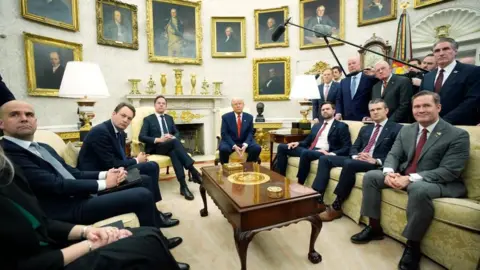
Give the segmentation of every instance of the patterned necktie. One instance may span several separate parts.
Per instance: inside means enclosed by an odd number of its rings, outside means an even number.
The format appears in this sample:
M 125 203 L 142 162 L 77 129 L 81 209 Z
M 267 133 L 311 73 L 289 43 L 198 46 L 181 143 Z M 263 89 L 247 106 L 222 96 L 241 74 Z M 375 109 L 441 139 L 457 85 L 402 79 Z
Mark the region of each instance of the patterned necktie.
M 381 93 L 381 97 L 383 97 L 388 83 L 385 79 L 385 81 L 383 81 L 383 87 Z
M 356 77 L 354 76 L 352 77 L 351 78 L 351 87 L 350 85 L 351 89 L 350 87 L 351 93 L 351 97 L 352 101 L 356 92 Z
M 324 130 L 328 123 L 326 122 L 325 121 L 322 127 L 317 134 L 309 149 L 311 150 L 314 149 L 317 143 L 319 138 Z
M 241 116 L 239 113 L 237 116 L 237 134 L 239 139 L 241 135 L 241 129 L 242 125 L 241 120 Z
M 32 142 L 29 147 L 31 149 L 36 151 L 32 151 L 36 154 L 40 154 L 40 157 L 53 166 L 56 171 L 65 179 L 75 179 L 75 178 L 69 171 L 65 169 L 61 163 L 44 148 L 37 143 L 36 142 Z
M 436 81 L 435 82 L 434 89 L 435 87 L 435 92 L 438 93 L 439 93 L 443 83 L 444 73 L 444 69 L 441 69 L 439 72 L 439 74 Z
M 381 126 L 380 124 L 377 124 L 375 129 L 366 147 L 364 148 L 363 152 L 368 153 L 369 153 L 371 149 L 375 143 L 377 138 L 378 137 Z
M 123 136 L 122 136 L 119 131 L 119 133 L 117 133 L 117 141 L 120 153 L 121 153 L 122 158 L 125 162 L 126 158 L 126 156 L 122 141 L 123 140 Z
M 427 140 L 427 136 L 428 130 L 425 128 L 424 128 L 421 135 L 416 147 L 415 154 L 413 159 L 409 166 L 407 167 L 405 171 L 405 175 L 407 175 L 418 172 L 417 171 L 417 167 L 419 158 L 423 148 Z
M 325 85 L 324 94 L 324 100 L 326 101 L 328 96 L 329 90 L 329 85 L 327 84 Z

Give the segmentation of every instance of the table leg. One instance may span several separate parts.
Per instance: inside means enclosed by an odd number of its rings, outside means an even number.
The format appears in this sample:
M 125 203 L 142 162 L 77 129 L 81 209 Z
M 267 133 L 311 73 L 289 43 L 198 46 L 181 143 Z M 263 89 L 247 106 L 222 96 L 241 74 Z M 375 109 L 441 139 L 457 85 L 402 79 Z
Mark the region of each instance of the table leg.
M 202 199 L 204 206 L 204 208 L 200 210 L 200 213 L 201 217 L 209 216 L 208 215 L 208 210 L 206 196 L 206 191 L 202 183 L 199 188 L 199 189 Z
M 316 264 L 322 261 L 322 256 L 316 251 L 315 250 L 315 243 L 320 232 L 322 227 L 322 222 L 319 216 L 320 215 L 314 215 L 307 218 L 307 220 L 311 222 L 311 226 L 312 228 L 311 232 L 309 248 L 308 257 L 311 263 Z
M 271 137 L 270 139 L 270 150 L 269 148 L 270 152 L 270 170 L 273 170 L 273 147 L 274 143 Z
M 234 236 L 236 248 L 240 259 L 241 265 L 241 270 L 246 270 L 247 249 L 250 242 L 253 238 L 256 233 L 249 231 L 247 231 L 243 232 L 238 229 L 234 228 Z

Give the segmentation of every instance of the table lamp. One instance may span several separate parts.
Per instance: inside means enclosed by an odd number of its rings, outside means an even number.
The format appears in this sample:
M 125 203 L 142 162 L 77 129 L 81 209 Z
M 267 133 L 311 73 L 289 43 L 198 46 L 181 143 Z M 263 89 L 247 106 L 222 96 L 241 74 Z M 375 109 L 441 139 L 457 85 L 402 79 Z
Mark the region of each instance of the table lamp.
M 301 106 L 300 114 L 304 117 L 298 122 L 301 123 L 298 128 L 310 130 L 310 122 L 307 118 L 308 113 L 311 109 L 312 104 L 311 99 L 320 99 L 320 95 L 317 83 L 314 75 L 297 75 L 294 80 L 294 83 L 290 95 L 290 99 L 294 100 L 298 100 Z M 308 128 L 306 127 L 308 123 Z
M 105 98 L 110 96 L 105 80 L 98 64 L 87 62 L 71 61 L 67 63 L 66 67 L 59 91 L 59 97 L 73 98 L 80 99 L 77 101 L 79 118 L 80 122 L 83 123 L 80 129 L 80 133 L 81 141 L 84 136 L 92 127 L 91 122 L 95 115 L 93 108 L 96 101 L 88 98 Z

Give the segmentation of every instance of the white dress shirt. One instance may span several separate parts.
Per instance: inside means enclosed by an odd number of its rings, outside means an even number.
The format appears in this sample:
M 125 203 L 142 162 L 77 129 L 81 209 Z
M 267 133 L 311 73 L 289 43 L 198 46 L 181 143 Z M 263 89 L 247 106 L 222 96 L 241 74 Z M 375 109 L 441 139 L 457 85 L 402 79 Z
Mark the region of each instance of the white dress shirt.
M 438 124 L 439 120 L 438 120 L 426 128 L 424 127 L 419 125 L 419 130 L 417 134 L 416 143 L 417 145 L 422 133 L 423 129 L 427 129 L 428 130 L 427 135 L 427 141 L 435 127 Z M 424 178 L 417 173 L 414 173 L 409 175 L 409 178 L 411 182 L 420 181 Z M 389 168 L 387 167 L 383 169 L 383 173 L 385 174 L 394 172 L 393 168 Z
M 444 73 L 443 71 L 443 76 L 442 87 L 448 77 L 453 71 L 456 65 L 456 61 L 454 60 L 444 68 L 443 67 Z M 435 83 L 440 73 L 440 70 L 443 68 L 438 67 L 437 72 L 434 83 Z
M 8 136 L 4 136 L 4 139 L 6 139 L 14 143 L 32 153 L 42 158 L 43 159 L 41 155 L 34 147 L 30 147 L 30 146 L 32 142 L 30 141 L 23 140 Z M 106 171 L 101 171 L 98 176 L 99 180 L 97 180 L 98 186 L 98 191 L 100 191 L 106 189 L 106 181 L 105 181 L 107 173 Z
M 333 117 L 331 120 L 325 121 L 320 129 L 322 129 L 325 122 L 327 123 L 327 124 L 319 137 L 316 145 L 314 147 L 322 150 L 329 151 L 328 136 L 328 134 L 330 130 L 334 120 Z
M 163 114 L 155 113 L 155 114 L 157 117 L 158 122 L 160 127 L 162 136 L 165 136 L 165 134 L 169 133 L 168 126 L 166 120 L 165 114 Z M 162 114 L 164 116 L 163 120 L 166 128 L 167 128 L 167 131 L 163 130 L 163 126 L 161 122 L 162 118 L 161 119 Z
M 378 139 L 383 130 L 383 129 L 386 124 L 388 120 L 388 118 L 386 119 L 380 123 L 379 122 L 380 128 L 377 137 L 373 145 L 368 153 L 371 156 L 373 156 L 374 149 Z M 368 146 L 368 143 L 372 137 L 375 131 L 376 127 L 377 124 L 375 122 L 374 127 L 367 143 Z M 376 159 L 378 165 L 382 166 L 382 162 L 380 159 Z M 358 155 L 352 155 L 352 159 L 357 159 L 358 157 Z
M 329 93 L 330 92 L 332 84 L 332 80 L 330 83 L 326 84 L 324 84 L 323 89 L 324 99 L 325 99 L 324 101 L 328 100 L 327 99 L 327 94 L 328 96 L 327 90 L 327 88 Z M 327 87 L 328 85 L 328 88 Z

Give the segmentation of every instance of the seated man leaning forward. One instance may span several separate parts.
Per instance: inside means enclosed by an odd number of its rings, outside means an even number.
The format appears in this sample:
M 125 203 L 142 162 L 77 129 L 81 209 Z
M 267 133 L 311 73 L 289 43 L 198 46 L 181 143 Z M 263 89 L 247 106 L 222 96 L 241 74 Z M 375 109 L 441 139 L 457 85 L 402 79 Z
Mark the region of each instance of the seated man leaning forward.
M 408 197 L 408 201 L 406 209 L 407 223 L 402 234 L 407 240 L 407 244 L 399 264 L 399 269 L 418 269 L 421 256 L 420 243 L 429 227 L 434 215 L 433 199 L 443 197 L 461 197 L 466 195 L 466 189 L 461 177 L 469 156 L 470 145 L 469 136 L 466 131 L 453 126 L 439 117 L 441 109 L 440 97 L 436 92 L 422 91 L 412 97 L 413 114 L 417 122 L 402 128 L 397 137 L 392 148 L 385 161 L 383 170 L 372 170 L 366 173 L 363 179 L 363 198 L 361 210 L 361 215 L 369 217 L 369 224 L 359 233 L 352 236 L 351 241 L 357 244 L 363 244 L 373 240 L 383 239 L 383 232 L 380 222 L 382 189 L 391 188 L 398 190 L 406 190 Z
M 78 168 L 81 170 L 105 170 L 109 168 L 117 168 L 122 167 L 128 170 L 136 168 L 140 171 L 142 178 L 142 183 L 152 194 L 155 202 L 162 200 L 158 182 L 159 176 L 159 167 L 156 162 L 148 161 L 146 154 L 142 152 L 138 154 L 136 158 L 130 158 L 125 155 L 125 148 L 126 134 L 124 131 L 129 125 L 134 117 L 136 112 L 134 107 L 130 104 L 122 102 L 116 106 L 110 119 L 93 127 L 85 138 L 80 151 L 78 159 Z M 159 212 L 161 227 L 171 227 L 179 224 L 179 220 L 175 219 L 171 219 L 172 214 Z
M 147 154 L 151 154 L 166 155 L 170 157 L 177 179 L 180 185 L 180 194 L 184 196 L 186 200 L 193 200 L 194 196 L 190 191 L 185 180 L 185 174 L 184 169 L 189 170 L 192 174 L 193 181 L 200 184 L 201 182 L 201 176 L 194 166 L 194 161 L 189 155 L 177 137 L 178 137 L 178 132 L 173 117 L 165 113 L 167 106 L 167 101 L 165 97 L 160 95 L 156 97 L 154 101 L 155 113 L 148 116 L 143 119 L 143 124 L 139 136 L 139 141 L 145 143 L 145 150 Z
M 366 172 L 381 167 L 397 136 L 402 126 L 389 120 L 387 117 L 389 110 L 384 100 L 380 99 L 371 100 L 369 105 L 370 117 L 375 124 L 363 126 L 360 130 L 357 138 L 351 148 L 349 156 L 337 156 L 327 155 L 319 157 L 317 174 L 311 188 L 320 193 L 319 203 L 324 204 L 323 199 L 330 177 L 330 170 L 334 167 L 342 167 L 338 183 L 334 192 L 337 196 L 333 204 L 320 214 L 320 218 L 324 221 L 331 221 L 342 216 L 341 206 L 343 202 L 349 195 L 355 184 L 355 176 L 357 172 Z
M 298 183 L 303 185 L 310 171 L 311 162 L 318 159 L 324 155 L 329 155 L 344 156 L 348 155 L 351 145 L 351 138 L 347 124 L 334 119 L 335 111 L 335 105 L 327 101 L 321 107 L 322 122 L 313 126 L 310 134 L 302 142 L 294 142 L 287 144 L 280 144 L 277 149 L 277 164 L 276 171 L 285 176 L 287 166 L 288 156 L 300 157 L 299 168 L 297 176 L 298 178 Z
M 221 139 L 219 147 L 220 160 L 222 164 L 228 163 L 231 152 L 236 152 L 241 158 L 245 152 L 248 153 L 247 162 L 257 162 L 262 148 L 256 143 L 253 137 L 253 116 L 247 113 L 243 112 L 244 104 L 243 99 L 235 98 L 230 102 L 234 111 L 224 114 L 222 117 L 221 132 Z

